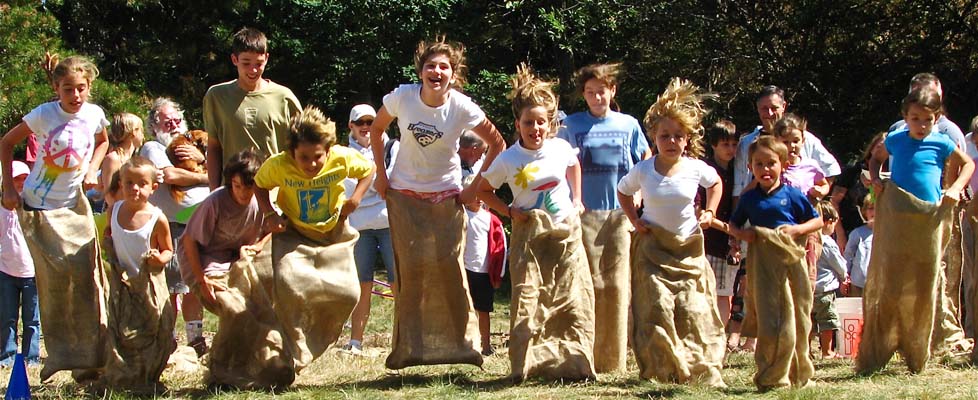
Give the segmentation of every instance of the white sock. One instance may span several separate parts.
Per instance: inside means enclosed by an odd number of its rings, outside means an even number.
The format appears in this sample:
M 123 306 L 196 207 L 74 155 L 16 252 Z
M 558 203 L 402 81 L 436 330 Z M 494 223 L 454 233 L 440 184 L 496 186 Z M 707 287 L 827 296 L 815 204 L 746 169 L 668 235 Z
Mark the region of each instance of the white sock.
M 203 324 L 202 320 L 187 321 L 185 327 L 188 343 L 192 342 L 198 338 L 203 336 Z
M 360 340 L 351 339 L 349 343 L 352 348 L 362 349 L 362 344 Z

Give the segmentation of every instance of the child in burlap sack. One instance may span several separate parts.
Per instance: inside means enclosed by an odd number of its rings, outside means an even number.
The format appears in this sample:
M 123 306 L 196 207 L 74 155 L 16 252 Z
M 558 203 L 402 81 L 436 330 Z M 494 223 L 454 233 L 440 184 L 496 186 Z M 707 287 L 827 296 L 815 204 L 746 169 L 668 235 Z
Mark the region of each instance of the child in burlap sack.
M 639 162 L 619 183 L 617 190 L 622 209 L 636 230 L 632 240 L 631 265 L 632 316 L 633 324 L 631 339 L 642 378 L 681 383 L 697 382 L 716 387 L 726 387 L 720 375 L 726 340 L 716 304 L 716 282 L 705 252 L 702 228 L 712 223 L 723 192 L 723 185 L 716 170 L 699 159 L 703 151 L 703 135 L 702 118 L 707 114 L 702 99 L 714 96 L 705 94 L 689 81 L 674 78 L 645 115 L 645 125 L 658 153 L 653 158 Z M 701 187 L 706 189 L 705 203 L 699 215 L 694 205 L 697 192 Z M 645 207 L 642 217 L 638 217 L 633 196 L 640 191 Z
M 757 343 L 755 358 L 758 370 L 754 377 L 754 383 L 761 391 L 790 385 L 798 387 L 805 386 L 813 376 L 814 370 L 809 352 L 808 337 L 811 327 L 810 315 L 813 295 L 805 254 L 804 242 L 807 235 L 821 228 L 822 222 L 806 195 L 796 188 L 783 184 L 781 177 L 783 166 L 788 157 L 788 148 L 774 137 L 763 136 L 749 146 L 749 164 L 758 186 L 743 193 L 727 229 L 735 238 L 749 243 L 747 265 L 749 290 L 745 300 L 747 313 L 744 323 L 744 334 L 756 333 Z M 742 229 L 743 225 L 749 221 L 752 228 Z

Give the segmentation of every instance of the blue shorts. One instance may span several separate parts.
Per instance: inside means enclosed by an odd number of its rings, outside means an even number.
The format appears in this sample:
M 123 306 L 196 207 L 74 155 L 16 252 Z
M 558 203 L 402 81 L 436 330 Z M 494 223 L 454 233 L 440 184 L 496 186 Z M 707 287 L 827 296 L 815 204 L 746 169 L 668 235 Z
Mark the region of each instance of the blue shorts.
M 359 231 L 360 237 L 354 248 L 354 257 L 360 283 L 366 283 L 374 281 L 374 270 L 376 263 L 378 253 L 380 254 L 384 263 L 387 273 L 387 278 L 388 282 L 394 282 L 395 275 L 394 268 L 395 264 L 390 232 L 387 228 L 384 229 L 367 229 Z

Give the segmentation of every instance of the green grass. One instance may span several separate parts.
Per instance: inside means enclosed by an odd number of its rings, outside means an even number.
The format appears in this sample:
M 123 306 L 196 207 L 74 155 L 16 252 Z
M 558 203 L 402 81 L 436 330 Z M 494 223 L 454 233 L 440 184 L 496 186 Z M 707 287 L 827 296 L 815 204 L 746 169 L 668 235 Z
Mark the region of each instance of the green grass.
M 498 354 L 487 358 L 482 369 L 471 366 L 439 366 L 413 367 L 394 372 L 383 367 L 389 346 L 393 301 L 374 296 L 372 314 L 368 327 L 364 357 L 346 356 L 332 349 L 301 373 L 292 387 L 277 393 L 246 391 L 207 392 L 199 374 L 164 373 L 163 382 L 171 389 L 163 397 L 203 399 L 251 399 L 255 398 L 318 399 L 362 398 L 367 399 L 461 398 L 502 399 L 517 398 L 566 400 L 584 398 L 696 399 L 707 398 L 735 399 L 748 398 L 777 399 L 978 399 L 978 371 L 960 358 L 933 361 L 922 374 L 910 375 L 897 357 L 884 372 L 866 378 L 853 375 L 851 360 L 816 360 L 816 376 L 813 386 L 800 389 L 785 389 L 758 394 L 750 380 L 755 370 L 752 355 L 737 352 L 729 357 L 723 375 L 729 389 L 717 390 L 703 387 L 656 383 L 639 379 L 636 366 L 631 358 L 627 372 L 600 375 L 595 382 L 553 382 L 533 380 L 516 385 L 508 380 L 509 362 L 505 345 L 508 329 L 508 294 L 500 293 L 497 297 L 496 311 L 492 314 L 493 342 Z M 54 383 L 38 385 L 39 368 L 29 368 L 34 398 L 44 399 L 88 397 L 104 397 L 88 394 L 72 381 L 65 371 L 55 376 Z M 214 317 L 209 315 L 206 326 L 211 333 L 216 325 Z M 118 399 L 129 398 L 124 394 L 110 393 L 103 398 Z M 6 387 L 8 373 L 3 373 L 0 386 Z M 345 344 L 348 339 L 347 331 L 337 344 Z

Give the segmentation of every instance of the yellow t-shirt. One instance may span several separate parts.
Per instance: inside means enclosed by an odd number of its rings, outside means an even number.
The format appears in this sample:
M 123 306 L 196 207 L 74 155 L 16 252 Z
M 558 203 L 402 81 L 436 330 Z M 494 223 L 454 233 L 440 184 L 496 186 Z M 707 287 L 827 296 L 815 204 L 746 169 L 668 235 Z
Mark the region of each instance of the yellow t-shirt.
M 268 190 L 279 187 L 276 203 L 290 222 L 299 232 L 309 235 L 326 233 L 332 230 L 338 221 L 340 210 L 346 199 L 343 182 L 346 177 L 357 179 L 367 178 L 372 172 L 373 163 L 356 151 L 342 145 L 334 145 L 329 150 L 326 161 L 318 174 L 311 179 L 299 168 L 289 152 L 282 152 L 274 155 L 264 162 L 257 173 L 255 180 L 257 187 Z

